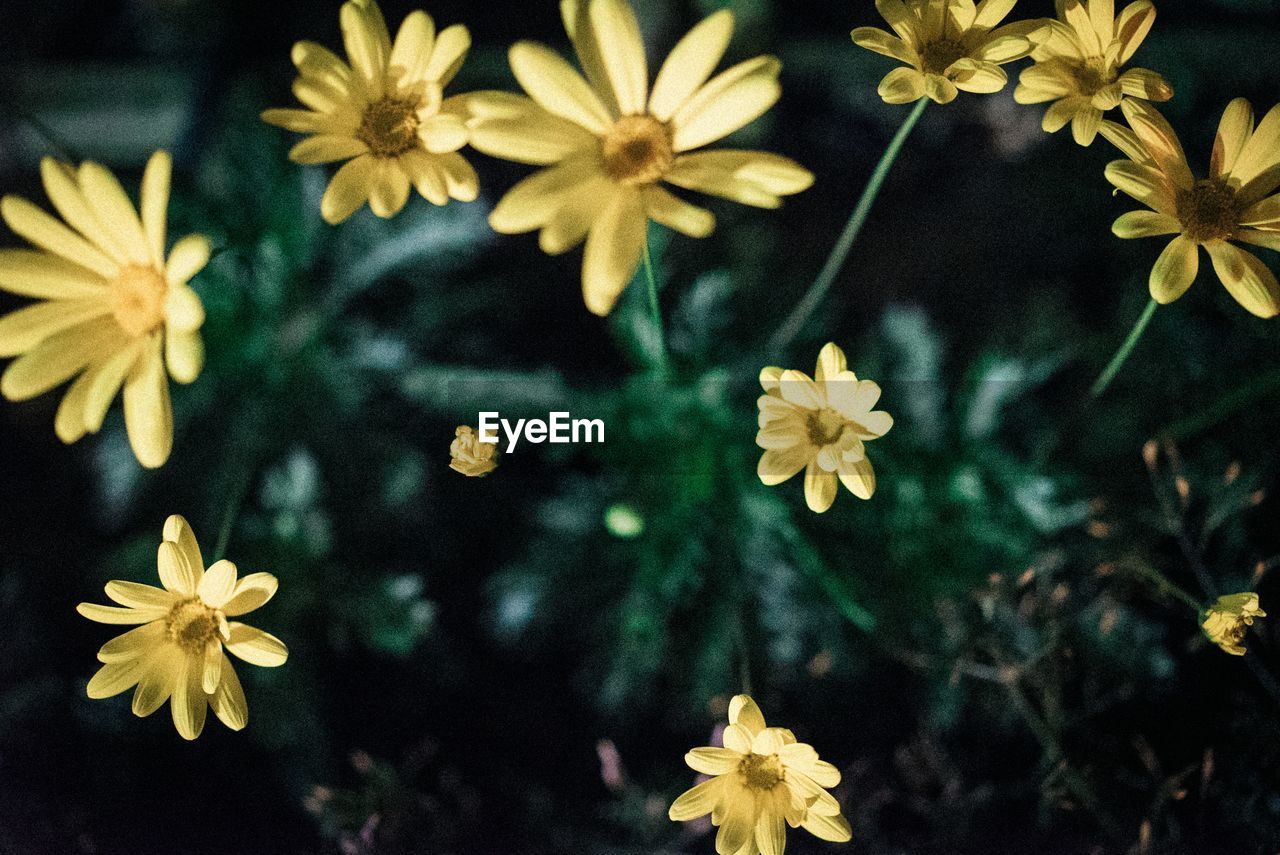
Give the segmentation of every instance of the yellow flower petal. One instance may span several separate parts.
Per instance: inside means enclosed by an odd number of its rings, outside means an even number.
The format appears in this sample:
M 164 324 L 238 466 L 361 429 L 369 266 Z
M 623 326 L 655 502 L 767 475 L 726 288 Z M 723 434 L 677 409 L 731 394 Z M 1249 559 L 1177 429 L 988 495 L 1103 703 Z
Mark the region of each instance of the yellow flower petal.
M 811 510 L 817 513 L 825 513 L 834 502 L 837 492 L 837 477 L 835 473 L 823 471 L 816 460 L 808 464 L 805 475 L 805 495 L 806 503 Z
M 740 796 L 730 797 L 726 806 L 726 812 L 716 839 L 716 848 L 718 855 L 736 855 L 749 844 L 753 836 L 755 819 L 754 794 L 744 793 Z
M 88 603 L 82 603 L 77 606 L 77 612 L 87 619 L 100 623 L 118 625 L 143 624 L 163 617 L 168 611 L 154 609 L 144 610 L 129 608 L 119 608 Z
M 813 455 L 812 448 L 806 444 L 784 449 L 766 450 L 758 463 L 758 475 L 764 486 L 775 486 L 788 480 L 797 474 L 808 465 Z
M 628 0 L 591 0 L 588 8 L 593 32 L 605 72 L 611 85 L 621 115 L 638 115 L 645 112 L 648 95 L 648 72 L 644 47 L 638 23 Z
M 165 624 L 162 620 L 155 620 L 115 637 L 101 647 L 97 655 L 99 661 L 105 663 L 123 663 L 132 660 L 146 657 L 154 647 L 165 642 L 167 636 Z
M 1213 148 L 1210 173 L 1212 177 L 1223 177 L 1230 176 L 1234 169 L 1241 153 L 1254 132 L 1254 116 L 1252 108 L 1248 100 L 1243 98 L 1235 98 L 1228 106 L 1221 117 Z
M 190 561 L 189 557 L 177 541 L 163 540 L 157 550 L 157 559 L 158 573 L 165 590 L 186 598 L 195 596 L 200 582 L 203 576 L 203 567 L 198 567 Z
M 544 46 L 530 42 L 519 42 L 510 49 L 509 55 L 511 67 L 518 81 L 533 100 L 552 114 L 573 122 L 598 135 L 604 134 L 612 122 L 607 110 L 585 80 L 560 56 Z
M 142 676 L 145 664 L 143 659 L 135 659 L 105 664 L 90 680 L 87 687 L 88 698 L 99 699 L 111 697 L 133 688 Z
M 113 233 L 104 227 L 84 196 L 77 171 L 75 167 L 46 156 L 40 163 L 42 180 L 47 195 L 59 214 L 65 221 L 115 262 L 121 264 L 127 263 L 129 253 L 116 239 Z
M 290 160 L 299 164 L 322 164 L 352 158 L 368 152 L 368 146 L 360 140 L 348 135 L 320 134 L 305 139 L 293 146 L 288 155 Z
M 423 72 L 423 79 L 436 82 L 441 88 L 449 84 L 460 69 L 464 62 L 471 45 L 470 33 L 464 25 L 452 25 L 441 31 L 437 38 L 430 58 Z
M 941 75 L 935 74 L 924 74 L 925 95 L 936 103 L 941 104 L 951 103 L 958 95 L 958 88 L 956 84 Z
M 742 759 L 742 755 L 725 748 L 707 747 L 693 748 L 685 756 L 685 760 L 688 766 L 699 773 L 713 776 L 727 774 L 736 770 Z
M 849 841 L 852 837 L 852 832 L 849 823 L 842 815 L 826 816 L 809 812 L 801 823 L 803 828 L 822 840 L 839 843 Z
M 949 75 L 956 88 L 971 93 L 988 94 L 1001 91 L 1007 83 L 1007 73 L 993 62 L 969 58 L 963 58 L 954 62 L 949 71 Z
M 119 266 L 101 250 L 57 220 L 24 199 L 14 196 L 5 196 L 0 202 L 0 214 L 13 231 L 39 248 L 44 249 L 68 261 L 92 271 L 105 279 L 112 279 L 119 273 Z
M 340 23 L 346 52 L 352 68 L 362 82 L 369 95 L 375 100 L 384 94 L 382 82 L 390 51 L 390 40 L 376 3 L 351 0 L 340 8 Z
M 158 468 L 166 462 L 172 449 L 173 439 L 173 417 L 168 382 L 161 354 L 161 337 L 153 334 L 151 343 L 131 372 L 124 385 L 124 407 L 126 427 L 131 446 L 139 462 L 146 468 Z
M 1246 310 L 1261 318 L 1271 318 L 1280 313 L 1280 285 L 1275 274 L 1254 255 L 1224 242 L 1214 242 L 1205 245 L 1219 279 L 1231 294 Z
M 733 697 L 730 702 L 728 713 L 729 720 L 732 725 L 738 725 L 744 727 L 753 737 L 766 729 L 766 723 L 762 712 L 754 700 L 749 695 L 740 694 Z
M 550 221 L 558 207 L 581 185 L 603 174 L 595 158 L 582 157 L 568 160 L 527 177 L 512 188 L 497 205 L 489 218 L 490 224 L 496 231 L 506 234 L 517 234 L 540 228 Z
M 284 664 L 287 659 L 288 653 L 286 646 L 277 638 L 265 632 L 238 622 L 232 622 L 228 625 L 230 629 L 230 638 L 226 643 L 226 648 L 230 653 L 247 662 L 264 667 L 276 667 Z
M 121 349 L 100 365 L 94 373 L 84 403 L 83 417 L 85 430 L 90 433 L 96 433 L 101 428 L 106 414 L 128 375 L 145 349 L 145 340 L 139 339 Z
M 612 198 L 615 192 L 615 184 L 603 174 L 595 174 L 576 185 L 557 201 L 555 211 L 542 228 L 539 237 L 540 249 L 551 255 L 561 254 L 581 244 Z
M 23 249 L 0 249 L 0 289 L 22 296 L 48 300 L 108 299 L 105 283 L 99 275 L 50 253 Z
M 1176 217 L 1151 211 L 1135 211 L 1123 215 L 1116 220 L 1112 228 L 1113 233 L 1118 237 L 1126 239 L 1150 237 L 1180 233 L 1181 225 Z
M 1254 201 L 1268 195 L 1280 185 L 1280 105 L 1276 105 L 1265 115 L 1244 147 L 1231 173 L 1232 178 L 1244 184 L 1239 195 Z
M 877 90 L 882 100 L 890 104 L 904 104 L 914 102 L 925 96 L 926 88 L 924 75 L 914 68 L 898 67 L 889 72 L 881 81 Z
M 116 350 L 125 344 L 124 336 L 116 322 L 111 317 L 100 317 L 69 328 L 45 338 L 40 344 L 10 364 L 0 380 L 0 392 L 11 401 L 22 401 L 38 396 L 70 379 L 86 367 L 100 354 Z
M 1198 246 L 1194 241 L 1180 235 L 1167 245 L 1157 260 L 1150 275 L 1149 288 L 1152 298 L 1161 304 L 1171 303 L 1183 295 L 1193 282 L 1198 272 L 1199 265 Z
M 372 156 L 364 155 L 350 161 L 340 168 L 331 180 L 321 201 L 321 212 L 325 220 L 333 226 L 343 222 L 368 201 L 372 188 L 377 162 Z
M 167 227 L 167 211 L 170 194 L 172 159 L 168 152 L 163 150 L 155 152 L 149 160 L 141 182 L 140 199 L 141 222 L 150 250 L 151 265 L 157 269 L 163 266 Z
M 725 137 L 750 123 L 770 109 L 780 97 L 781 87 L 777 79 L 780 69 L 780 62 L 772 57 L 765 56 L 745 61 L 719 74 L 697 91 L 674 115 L 671 122 L 674 129 L 672 137 L 673 150 L 677 152 L 689 151 Z
M 917 58 L 914 52 L 903 40 L 875 27 L 860 27 L 852 31 L 851 36 L 854 43 L 860 47 L 898 60 L 909 65 L 914 65 Z
M 1161 213 L 1176 217 L 1177 209 L 1175 190 L 1167 176 L 1157 168 L 1146 166 L 1128 161 L 1114 161 L 1106 167 L 1105 173 L 1106 179 L 1121 191 Z
M 165 361 L 170 377 L 179 384 L 189 384 L 195 381 L 203 369 L 205 352 L 201 334 L 195 330 L 187 332 L 168 330 L 165 337 Z
M 1173 96 L 1173 89 L 1164 78 L 1156 72 L 1140 68 L 1133 68 L 1124 72 L 1118 80 L 1122 91 L 1126 95 L 1151 101 L 1169 101 Z
M 1076 143 L 1086 147 L 1091 145 L 1097 136 L 1103 116 L 1102 111 L 1093 107 L 1086 107 L 1076 112 L 1072 119 L 1072 134 Z
M 1155 21 L 1156 10 L 1150 0 L 1137 0 L 1126 7 L 1115 21 L 1115 33 L 1122 47 L 1118 59 L 1121 64 L 1127 63 L 1148 35 Z
M 237 570 L 235 564 L 230 561 L 224 559 L 216 562 L 208 568 L 198 584 L 197 594 L 204 603 L 210 607 L 220 609 L 232 596 L 235 590 L 237 579 Z
M 272 574 L 259 572 L 247 575 L 238 581 L 231 597 L 222 605 L 222 610 L 227 617 L 234 617 L 246 614 L 260 607 L 272 598 L 278 589 L 278 580 Z
M 415 10 L 404 18 L 396 35 L 388 62 L 388 70 L 404 84 L 412 84 L 426 80 L 424 73 L 435 43 L 435 24 L 431 17 L 423 10 Z
M 651 186 L 642 189 L 641 194 L 646 215 L 650 219 L 689 237 L 698 238 L 705 238 L 713 232 L 715 227 L 715 217 L 711 212 L 680 199 L 658 186 Z
M 94 162 L 85 162 L 80 166 L 79 173 L 80 184 L 85 200 L 95 215 L 102 229 L 110 235 L 113 243 L 121 248 L 129 261 L 139 265 L 148 265 L 151 261 L 151 250 L 136 209 L 116 177 L 104 167 Z
M 247 702 L 240 682 L 232 664 L 225 654 L 221 654 L 221 678 L 208 701 L 216 717 L 232 731 L 242 730 L 247 724 L 248 717 Z
M 176 680 L 170 705 L 173 722 L 178 732 L 184 739 L 191 740 L 197 739 L 203 729 L 208 705 L 202 685 L 203 662 L 201 657 L 195 654 L 188 654 L 183 657 L 180 670 Z
M 184 575 L 189 573 L 191 578 L 190 584 L 180 590 L 189 596 L 194 594 L 205 565 L 197 539 L 191 526 L 183 516 L 175 514 L 169 516 L 164 523 L 162 540 L 174 543 L 178 549 L 189 570 L 184 571 Z M 163 568 L 160 575 L 163 581 L 164 575 Z
M 874 494 L 876 486 L 876 477 L 870 459 L 864 458 L 854 461 L 842 461 L 838 473 L 839 481 L 852 493 L 860 499 L 869 500 Z
M 0 357 L 14 356 L 30 350 L 52 335 L 90 320 L 110 314 L 110 306 L 102 299 L 64 300 L 44 302 L 24 307 L 0 318 Z
M 110 581 L 105 586 L 105 592 L 108 597 L 122 606 L 141 609 L 161 609 L 168 610 L 178 600 L 172 592 L 149 585 L 127 581 Z
M 714 778 L 697 785 L 679 796 L 669 809 L 669 818 L 674 821 L 687 821 L 696 819 L 712 812 L 722 795 L 726 781 L 720 778 Z
M 386 219 L 393 217 L 402 210 L 410 195 L 410 181 L 405 172 L 395 160 L 379 159 L 375 170 L 369 200 L 370 208 L 376 216 Z
M 1165 118 L 1151 105 L 1141 100 L 1127 99 L 1120 105 L 1129 125 L 1139 138 L 1151 157 L 1176 186 L 1187 189 L 1195 182 L 1187 164 L 1186 157 L 1176 134 Z
M 178 241 L 170 252 L 165 269 L 165 278 L 172 291 L 178 285 L 185 284 L 205 267 L 211 255 L 211 247 L 207 238 L 202 235 L 189 235 Z M 194 306 L 187 305 L 183 307 L 184 317 L 193 318 Z M 189 297 L 182 297 L 181 302 L 189 303 Z M 175 303 L 171 308 L 176 310 L 180 307 Z M 203 315 L 203 308 L 198 314 Z
M 727 10 L 720 10 L 699 23 L 676 45 L 664 63 L 655 82 L 649 104 L 649 113 L 660 121 L 667 122 L 706 82 L 723 57 L 732 36 L 734 21 L 732 13 Z
M 598 138 L 577 124 L 550 114 L 527 97 L 487 92 L 472 97 L 468 105 L 473 118 L 469 124 L 471 143 L 475 148 L 489 155 L 531 165 L 546 165 L 566 159 L 575 153 L 598 146 Z
M 638 192 L 619 191 L 613 198 L 587 236 L 583 268 L 583 294 L 588 310 L 599 316 L 608 315 L 622 291 L 633 277 L 639 265 L 645 244 L 647 223 Z
M 168 700 L 173 694 L 180 671 L 183 655 L 177 646 L 168 646 L 155 652 L 144 666 L 144 671 L 134 695 L 131 706 L 133 714 L 139 717 L 146 717 L 153 713 Z
M 800 193 L 812 186 L 815 177 L 811 172 L 788 158 L 764 152 L 721 149 L 682 155 L 665 177 L 666 181 L 676 186 L 730 199 L 741 203 L 764 208 L 777 208 L 781 203 L 778 197 Z

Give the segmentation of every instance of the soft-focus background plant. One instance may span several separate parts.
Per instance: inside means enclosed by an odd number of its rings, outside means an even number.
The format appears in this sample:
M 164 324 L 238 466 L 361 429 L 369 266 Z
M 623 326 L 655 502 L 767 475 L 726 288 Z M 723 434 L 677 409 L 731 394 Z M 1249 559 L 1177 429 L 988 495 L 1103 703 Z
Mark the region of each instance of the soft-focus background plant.
M 0 853 L 459 853 L 713 853 L 706 828 L 669 823 L 665 808 L 692 780 L 680 757 L 707 739 L 746 675 L 771 721 L 790 727 L 843 770 L 840 797 L 859 853 L 1273 852 L 1280 843 L 1280 654 L 1274 618 L 1260 622 L 1243 661 L 1205 643 L 1189 610 L 1149 581 L 1152 571 L 1204 596 L 1254 587 L 1277 616 L 1276 436 L 1280 431 L 1280 326 L 1247 316 L 1206 271 L 1187 299 L 1163 310 L 1106 398 L 1090 404 L 1086 389 L 1147 301 L 1145 279 L 1159 242 L 1114 240 L 1108 224 L 1132 203 L 1113 197 L 1101 171 L 1114 152 L 1040 132 L 1040 109 L 1016 106 L 1007 90 L 926 112 L 826 306 L 787 354 L 760 348 L 813 278 L 904 109 L 883 105 L 874 89 L 888 62 L 851 45 L 850 28 L 879 22 L 870 2 L 641 0 L 637 7 L 652 47 L 666 49 L 699 16 L 727 5 L 740 21 L 730 58 L 775 51 L 785 61 L 783 102 L 740 136 L 813 168 L 819 183 L 775 214 L 716 204 L 721 228 L 706 242 L 653 234 L 675 374 L 659 383 L 643 289 L 632 288 L 607 322 L 582 307 L 575 255 L 550 260 L 528 239 L 492 235 L 486 211 L 525 170 L 478 156 L 482 199 L 437 210 L 417 198 L 391 223 L 363 212 L 335 230 L 317 212 L 326 173 L 288 163 L 289 135 L 259 123 L 259 110 L 290 103 L 288 46 L 302 37 L 339 46 L 336 1 L 8 0 L 0 45 L 0 188 L 42 200 L 36 164 L 45 153 L 104 161 L 134 186 L 154 147 L 175 152 L 174 234 L 202 230 L 221 251 L 194 283 L 207 307 L 208 370 L 176 393 L 177 447 L 165 469 L 143 474 L 130 455 L 118 409 L 101 436 L 64 449 L 52 434 L 55 396 L 0 411 Z M 105 632 L 73 612 L 110 578 L 149 580 L 164 516 L 182 512 L 210 544 L 241 493 L 229 554 L 245 571 L 270 570 L 282 586 L 258 623 L 290 644 L 287 667 L 244 674 L 251 724 L 238 735 L 212 724 L 196 744 L 182 742 L 163 713 L 138 721 L 124 699 L 89 701 L 83 691 Z M 898 426 L 871 447 L 881 486 L 869 504 L 843 492 L 830 514 L 809 513 L 798 480 L 769 490 L 755 479 L 755 373 L 766 363 L 808 370 L 825 340 L 841 343 L 859 375 L 879 380 Z M 1222 108 L 1237 95 L 1266 111 L 1280 94 L 1280 4 L 1266 0 L 1165 1 L 1140 62 L 1165 74 L 1178 92 L 1165 111 L 1202 167 Z M 483 481 L 447 469 L 452 429 L 483 409 L 523 418 L 561 409 L 607 422 L 604 446 L 523 446 Z M 554 2 L 438 0 L 426 8 L 443 24 L 466 22 L 477 43 L 455 89 L 512 88 L 504 48 L 527 36 L 565 46 Z M 1049 0 L 1023 0 L 1014 16 L 1052 15 Z M 793 834 L 790 852 L 828 852 L 831 845 Z M 393 27 L 417 3 L 388 0 Z

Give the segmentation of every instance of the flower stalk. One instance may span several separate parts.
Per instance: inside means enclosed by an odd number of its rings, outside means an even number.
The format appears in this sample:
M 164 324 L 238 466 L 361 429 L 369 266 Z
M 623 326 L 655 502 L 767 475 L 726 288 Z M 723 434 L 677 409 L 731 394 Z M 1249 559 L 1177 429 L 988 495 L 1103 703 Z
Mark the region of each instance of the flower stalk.
M 1153 298 L 1149 302 L 1125 341 L 1093 385 L 1090 392 L 1091 398 L 1096 399 L 1105 393 L 1122 367 L 1128 359 L 1150 322 L 1159 304 Z

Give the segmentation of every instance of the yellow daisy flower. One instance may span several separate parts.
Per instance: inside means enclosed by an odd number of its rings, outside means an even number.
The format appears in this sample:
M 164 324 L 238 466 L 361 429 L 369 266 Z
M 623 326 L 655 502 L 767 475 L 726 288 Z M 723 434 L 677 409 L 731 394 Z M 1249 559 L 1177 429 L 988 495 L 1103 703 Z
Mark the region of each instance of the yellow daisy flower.
M 759 415 L 756 444 L 765 450 L 757 469 L 762 483 L 774 487 L 805 469 L 805 498 L 810 509 L 821 514 L 830 508 L 837 494 L 837 480 L 859 498 L 870 499 L 876 488 L 875 472 L 865 453 L 864 442 L 885 435 L 893 426 L 893 418 L 885 411 L 872 411 L 882 394 L 878 383 L 860 379 L 848 369 L 844 352 L 833 343 L 828 343 L 820 352 L 813 380 L 801 371 L 767 367 L 759 375 L 765 394 L 758 399 Z
M 124 608 L 81 603 L 76 610 L 89 620 L 109 624 L 138 624 L 142 625 L 106 643 L 97 654 L 103 666 L 88 683 L 87 694 L 94 699 L 114 696 L 136 686 L 131 709 L 143 718 L 171 699 L 172 719 L 180 735 L 190 741 L 200 736 L 208 707 L 231 730 L 241 730 L 247 723 L 247 705 L 243 690 L 224 649 L 250 664 L 273 668 L 287 661 L 287 648 L 278 638 L 242 623 L 227 620 L 253 611 L 271 599 L 277 589 L 277 579 L 268 573 L 254 573 L 237 580 L 237 569 L 231 561 L 220 560 L 206 570 L 196 538 L 185 518 L 174 514 L 165 523 L 157 562 L 163 589 L 133 582 L 113 581 L 105 586 L 106 595 Z
M 469 426 L 463 425 L 456 428 L 456 437 L 452 442 L 450 448 L 451 461 L 450 468 L 469 477 L 482 477 L 497 469 L 497 445 L 493 443 L 481 443 L 475 430 Z
M 295 132 L 313 134 L 290 150 L 290 159 L 303 165 L 347 161 L 334 175 L 321 201 L 321 213 L 331 225 L 344 221 L 367 202 L 378 217 L 389 218 L 399 213 L 407 202 L 411 186 L 432 204 L 445 205 L 451 197 L 468 203 L 478 196 L 478 177 L 467 161 L 458 152 L 468 141 L 461 98 L 443 98 L 443 91 L 461 67 L 471 44 L 467 28 L 456 24 L 437 33 L 430 15 L 416 10 L 405 18 L 393 43 L 376 0 L 351 0 L 341 7 L 340 20 L 349 64 L 315 42 L 295 43 L 291 57 L 300 74 L 293 84 L 294 95 L 309 109 L 271 109 L 262 113 L 262 120 Z
M 124 414 L 129 439 L 138 461 L 148 469 L 164 465 L 172 449 L 173 425 L 168 379 L 191 384 L 202 370 L 204 353 L 200 330 L 206 316 L 201 301 L 187 282 L 206 265 L 211 253 L 208 239 L 194 234 L 178 241 L 165 259 L 166 222 L 172 159 L 162 150 L 151 157 L 141 183 L 141 216 L 111 171 L 90 161 L 77 168 L 47 157 L 41 163 L 44 188 L 65 224 L 23 198 L 6 195 L 0 203 L 0 212 L 11 229 L 38 249 L 0 250 L 0 289 L 42 301 L 0 318 L 0 357 L 18 356 L 0 379 L 0 392 L 10 401 L 30 400 L 73 378 L 54 419 L 57 436 L 68 445 L 100 429 L 109 406 L 123 386 Z
M 1149 33 L 1157 13 L 1150 0 L 1138 0 L 1126 6 L 1117 18 L 1113 0 L 1057 0 L 1058 20 L 1047 21 L 1044 28 L 1032 37 L 1036 45 L 1031 55 L 1036 64 L 1022 71 L 1014 96 L 1019 104 L 1054 102 L 1043 117 L 1043 130 L 1055 134 L 1070 122 L 1074 139 L 1083 147 L 1093 144 L 1104 113 L 1117 107 L 1125 96 L 1153 101 L 1169 101 L 1174 91 L 1160 74 L 1143 68 L 1122 69 Z
M 942 105 L 953 101 L 961 90 L 974 93 L 993 93 L 1004 89 L 1008 75 L 998 66 L 1027 56 L 1033 48 L 1028 36 L 1044 22 L 1035 20 L 998 27 L 1012 10 L 1017 0 L 984 0 L 976 6 L 973 0 L 876 0 L 876 8 L 897 36 L 874 27 L 859 27 L 852 32 L 853 41 L 859 46 L 906 63 L 885 75 L 877 90 L 884 101 L 891 104 L 911 103 L 925 96 Z
M 515 186 L 495 208 L 489 221 L 496 231 L 512 235 L 541 229 L 540 246 L 548 254 L 561 254 L 586 241 L 582 281 L 586 305 L 595 315 L 607 315 L 639 266 L 645 245 L 649 219 L 694 238 L 706 237 L 716 225 L 712 214 L 671 194 L 661 182 L 763 208 L 778 208 L 783 197 L 811 187 L 813 174 L 787 158 L 763 152 L 733 150 L 695 151 L 744 127 L 770 109 L 780 96 L 779 61 L 769 55 L 747 60 L 711 78 L 725 52 L 733 29 L 733 14 L 724 10 L 707 18 L 680 41 L 664 63 L 652 87 L 638 23 L 627 0 L 561 0 L 562 16 L 586 77 L 548 47 L 520 41 L 510 49 L 510 65 L 529 98 L 498 92 L 474 93 L 469 101 L 472 146 L 487 154 L 530 165 L 549 166 Z
M 839 784 L 841 775 L 835 766 L 821 760 L 812 746 L 797 742 L 791 730 L 767 727 L 761 711 L 749 695 L 737 695 L 730 702 L 728 727 L 723 732 L 723 747 L 698 747 L 686 754 L 685 761 L 694 771 L 714 777 L 685 792 L 670 806 L 669 815 L 673 821 L 689 821 L 711 813 L 712 823 L 719 827 L 715 848 L 720 855 L 784 855 L 786 826 L 802 827 L 821 839 L 833 842 L 846 842 L 852 838 L 849 822 L 842 816 L 838 802 L 826 790 Z
M 1145 102 L 1128 99 L 1121 105 L 1132 131 L 1107 123 L 1102 132 L 1130 158 L 1109 163 L 1105 176 L 1115 187 L 1153 209 L 1125 214 L 1113 224 L 1113 232 L 1122 239 L 1177 234 L 1156 262 L 1149 279 L 1151 296 L 1160 304 L 1170 303 L 1182 296 L 1194 281 L 1199 269 L 1199 246 L 1207 251 L 1219 280 L 1242 306 L 1259 317 L 1270 318 L 1280 313 L 1280 286 L 1275 275 L 1256 256 L 1233 245 L 1232 240 L 1280 251 L 1280 194 L 1273 195 L 1280 186 L 1280 105 L 1272 109 L 1255 129 L 1253 108 L 1245 98 L 1232 101 L 1221 120 L 1213 149 L 1208 178 L 1196 179 L 1175 133 L 1159 111 Z
M 1245 655 L 1244 639 L 1248 629 L 1256 618 L 1266 616 L 1266 612 L 1259 608 L 1259 597 L 1254 592 L 1245 592 L 1219 597 L 1215 604 L 1205 611 L 1202 624 L 1203 630 L 1207 637 L 1227 653 L 1238 656 Z

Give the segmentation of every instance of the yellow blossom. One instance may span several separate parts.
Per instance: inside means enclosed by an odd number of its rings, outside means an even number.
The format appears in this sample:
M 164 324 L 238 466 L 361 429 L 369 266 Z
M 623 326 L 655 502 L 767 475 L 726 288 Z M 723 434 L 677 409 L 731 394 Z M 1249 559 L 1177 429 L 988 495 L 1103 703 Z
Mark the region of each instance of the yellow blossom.
M 168 378 L 183 384 L 193 382 L 202 370 L 204 353 L 200 330 L 206 316 L 200 299 L 187 282 L 208 263 L 210 243 L 201 235 L 184 236 L 165 257 L 167 211 L 171 176 L 171 158 L 162 150 L 151 157 L 142 179 L 140 213 L 109 169 L 89 161 L 77 168 L 50 158 L 42 160 L 41 171 L 46 193 L 65 224 L 21 197 L 4 196 L 0 211 L 11 229 L 37 248 L 0 250 L 0 289 L 42 301 L 0 318 L 0 357 L 18 356 L 0 380 L 3 397 L 16 402 L 33 398 L 75 378 L 63 397 L 55 418 L 55 432 L 68 445 L 100 429 L 108 409 L 122 386 L 127 434 L 138 461 L 150 469 L 163 465 L 171 454 L 173 425 Z
M 797 742 L 791 730 L 767 726 L 759 708 L 748 695 L 737 695 L 730 702 L 728 727 L 723 731 L 723 747 L 698 747 L 686 754 L 685 761 L 695 771 L 713 777 L 682 794 L 672 805 L 668 815 L 675 821 L 689 821 L 711 813 L 712 823 L 719 827 L 715 848 L 720 855 L 784 855 L 786 826 L 802 827 L 823 840 L 842 843 L 851 839 L 851 829 L 834 797 L 826 790 L 839 784 L 841 775 L 835 766 L 821 760 L 812 746 Z
M 1253 624 L 1254 618 L 1265 617 L 1267 613 L 1259 608 L 1259 597 L 1254 592 L 1245 592 L 1219 597 L 1215 604 L 1205 611 L 1202 623 L 1203 630 L 1208 638 L 1229 654 L 1240 656 L 1245 654 L 1244 640 L 1248 627 Z
M 1174 91 L 1160 74 L 1143 68 L 1121 69 L 1129 61 L 1150 31 L 1157 13 L 1150 0 L 1139 0 L 1130 4 L 1116 17 L 1114 0 L 1057 0 L 1057 20 L 1047 21 L 1044 28 L 1034 35 L 1033 65 L 1022 72 L 1014 94 L 1016 102 L 1026 104 L 1053 102 L 1043 118 L 1043 130 L 1054 134 L 1070 122 L 1075 142 L 1085 146 L 1093 144 L 1104 113 L 1117 107 L 1126 96 L 1151 101 L 1169 101 Z
M 461 99 L 443 97 L 443 91 L 459 70 L 471 45 L 468 29 L 458 24 L 437 32 L 431 16 L 416 10 L 405 18 L 393 43 L 376 0 L 350 0 L 341 7 L 340 20 L 349 65 L 321 45 L 306 41 L 296 43 L 291 56 L 300 74 L 293 86 L 294 95 L 309 109 L 270 109 L 261 114 L 264 121 L 311 136 L 294 146 L 289 157 L 297 163 L 312 164 L 347 161 L 334 175 L 321 201 L 321 213 L 331 225 L 344 221 L 367 202 L 378 217 L 389 218 L 400 212 L 408 200 L 411 186 L 434 205 L 445 205 L 451 197 L 468 203 L 478 196 L 478 176 L 458 151 L 468 142 Z
M 1028 36 L 1044 22 L 1030 21 L 998 26 L 1011 12 L 1017 0 L 985 0 L 977 5 L 971 0 L 876 0 L 876 8 L 897 36 L 874 27 L 859 27 L 852 32 L 853 41 L 862 47 L 906 63 L 885 75 L 877 90 L 884 101 L 893 104 L 911 103 L 926 96 L 938 104 L 953 102 L 960 90 L 975 93 L 993 93 L 1004 89 L 1008 75 L 998 66 L 1027 56 L 1033 48 Z
M 813 183 L 813 174 L 787 158 L 763 152 L 735 150 L 695 151 L 744 127 L 769 110 L 779 97 L 779 60 L 768 56 L 752 58 L 712 77 L 728 45 L 735 21 L 728 10 L 712 14 L 683 38 L 667 58 L 652 86 L 638 23 L 627 0 L 561 0 L 562 16 L 586 78 L 550 48 L 531 42 L 519 42 L 510 49 L 511 68 L 529 98 L 498 92 L 474 93 L 469 100 L 472 145 L 485 153 L 522 163 L 547 167 L 518 184 L 501 200 L 489 219 L 494 229 L 508 235 L 540 230 L 540 247 L 549 254 L 562 254 L 586 241 L 582 280 L 586 307 L 596 315 L 607 315 L 639 266 L 645 246 L 647 222 L 652 220 L 690 237 L 707 237 L 716 225 L 713 214 L 670 193 L 662 182 L 762 208 L 778 208 L 782 197 L 801 192 Z
M 463 425 L 456 428 L 456 437 L 452 442 L 450 448 L 451 461 L 450 468 L 469 477 L 482 477 L 497 469 L 497 443 L 480 443 L 477 433 L 469 426 Z
M 104 665 L 87 684 L 89 698 L 107 698 L 136 687 L 131 708 L 137 716 L 148 716 L 170 699 L 173 721 L 182 738 L 193 740 L 202 732 L 208 707 L 227 727 L 238 731 L 246 725 L 248 712 L 243 689 L 224 650 L 249 663 L 266 667 L 283 665 L 288 651 L 280 639 L 242 623 L 227 620 L 246 614 L 266 603 L 277 591 L 277 579 L 268 573 L 254 573 L 237 580 L 237 569 L 231 561 L 221 560 L 206 569 L 195 537 L 185 518 L 175 515 L 167 519 L 158 553 L 158 570 L 163 589 L 135 582 L 113 581 L 106 584 L 106 595 L 124 608 L 81 603 L 76 610 L 87 619 L 108 624 L 138 624 L 142 625 L 111 640 L 100 649 L 97 657 Z
M 1112 231 L 1121 239 L 1177 234 L 1157 259 L 1149 279 L 1151 295 L 1159 303 L 1167 305 L 1183 295 L 1198 275 L 1200 246 L 1207 251 L 1219 280 L 1245 309 L 1265 319 L 1280 313 L 1280 286 L 1275 275 L 1258 257 L 1233 245 L 1235 241 L 1280 251 L 1280 129 L 1280 106 L 1273 108 L 1256 127 L 1251 103 L 1241 98 L 1231 102 L 1220 121 L 1207 178 L 1195 178 L 1175 132 L 1161 114 L 1147 102 L 1126 99 L 1122 106 L 1130 128 L 1105 122 L 1101 132 L 1130 158 L 1109 163 L 1105 176 L 1115 187 L 1153 209 L 1125 214 L 1115 221 Z
M 888 412 L 872 410 L 882 394 L 878 383 L 860 379 L 848 369 L 844 352 L 832 342 L 821 350 L 813 379 L 801 371 L 767 367 L 759 375 L 765 394 L 758 399 L 759 412 L 757 445 L 766 450 L 759 461 L 758 474 L 764 485 L 778 485 L 805 469 L 805 495 L 808 506 L 815 512 L 826 512 L 835 500 L 838 480 L 856 496 L 869 500 L 875 491 L 875 472 L 865 453 L 864 442 L 885 435 L 894 423 Z

